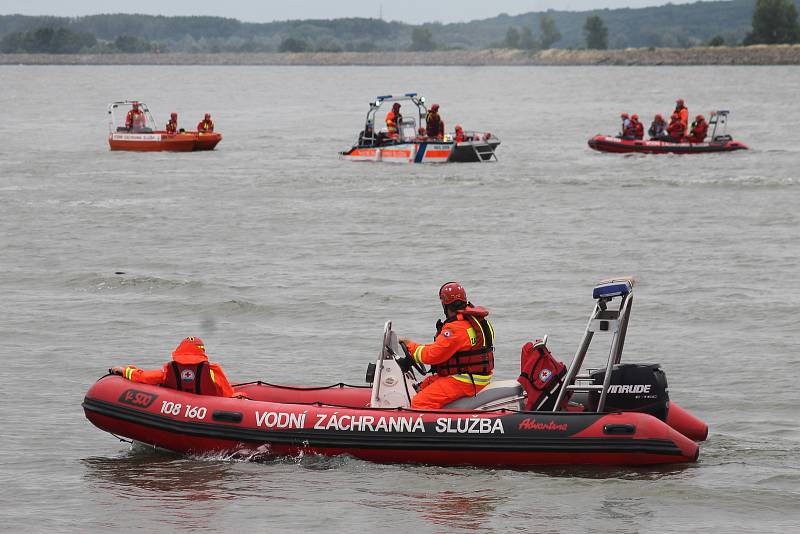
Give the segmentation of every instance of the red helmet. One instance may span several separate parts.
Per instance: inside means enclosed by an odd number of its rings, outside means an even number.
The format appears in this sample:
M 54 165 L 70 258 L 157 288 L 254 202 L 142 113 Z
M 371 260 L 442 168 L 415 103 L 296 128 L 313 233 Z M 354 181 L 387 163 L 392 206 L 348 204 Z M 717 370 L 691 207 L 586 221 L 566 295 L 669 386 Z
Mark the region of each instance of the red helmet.
M 680 106 L 684 106 L 684 100 L 681 98 L 679 98 L 676 102 L 676 104 Z
M 205 349 L 203 341 L 199 337 L 190 336 L 185 338 L 172 353 L 173 357 L 186 356 L 205 356 Z
M 456 282 L 448 282 L 441 286 L 439 293 L 440 302 L 445 306 L 457 302 L 462 302 L 466 303 L 467 301 L 466 291 L 460 283 Z
M 456 124 L 455 126 L 455 130 L 457 131 L 462 130 L 462 126 L 460 124 Z
M 656 120 L 663 121 L 663 116 L 660 114 L 656 114 L 655 117 Z
M 705 119 L 703 115 L 702 114 L 698 114 L 695 120 L 698 121 L 704 121 Z
M 400 109 L 401 106 L 399 102 L 395 102 L 392 107 L 393 110 L 397 110 Z
M 210 113 L 205 113 L 204 120 L 210 120 L 211 118 L 211 117 Z
M 433 111 L 437 111 L 439 109 L 439 105 L 438 104 L 434 104 L 431 106 L 431 110 Z
M 637 122 L 639 118 L 638 114 L 633 114 L 631 117 L 632 120 L 637 120 Z
M 132 104 L 132 108 L 134 109 L 138 109 L 139 105 L 138 101 L 133 101 Z
M 623 112 L 622 114 L 621 112 L 621 118 L 623 118 L 624 119 L 629 117 L 628 113 Z
M 177 119 L 178 115 L 176 112 L 172 112 L 170 116 L 171 116 L 171 118 Z

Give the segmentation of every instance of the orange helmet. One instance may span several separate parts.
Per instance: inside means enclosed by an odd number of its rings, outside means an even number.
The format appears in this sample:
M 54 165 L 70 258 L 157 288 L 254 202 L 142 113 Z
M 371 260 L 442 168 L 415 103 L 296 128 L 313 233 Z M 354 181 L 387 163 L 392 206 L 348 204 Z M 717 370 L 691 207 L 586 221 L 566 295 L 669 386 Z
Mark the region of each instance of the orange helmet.
M 623 112 L 622 114 L 621 112 L 621 118 L 625 119 L 629 117 L 628 113 Z
M 172 357 L 187 356 L 205 356 L 205 349 L 203 341 L 199 337 L 189 336 L 183 340 L 173 352 Z
M 467 301 L 466 291 L 460 283 L 456 282 L 448 282 L 441 286 L 439 293 L 439 297 L 442 304 L 444 306 L 457 302 L 461 302 L 466 303 Z
M 638 114 L 633 114 L 631 117 L 632 120 L 638 121 L 639 117 Z
M 703 115 L 702 114 L 698 114 L 695 120 L 698 121 L 704 121 L 705 119 Z

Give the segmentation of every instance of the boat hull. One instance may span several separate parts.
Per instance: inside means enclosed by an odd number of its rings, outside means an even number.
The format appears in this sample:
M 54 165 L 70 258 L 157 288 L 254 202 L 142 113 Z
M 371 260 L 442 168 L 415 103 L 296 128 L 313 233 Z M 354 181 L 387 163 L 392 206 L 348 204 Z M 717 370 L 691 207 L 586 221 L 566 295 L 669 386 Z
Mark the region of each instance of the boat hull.
M 640 140 L 624 140 L 617 137 L 602 135 L 597 135 L 588 141 L 589 147 L 600 152 L 621 153 L 635 153 L 658 154 L 666 153 L 681 154 L 694 154 L 724 152 L 729 152 L 749 149 L 746 145 L 737 141 L 729 140 L 717 142 L 697 143 L 671 143 L 662 141 Z
M 564 464 L 645 465 L 696 461 L 699 450 L 698 445 L 661 421 L 647 414 L 626 412 L 609 414 L 496 411 L 484 412 L 396 410 L 376 409 L 352 405 L 368 396 L 368 389 L 351 387 L 306 389 L 276 388 L 254 383 L 236 388 L 251 395 L 251 400 L 201 396 L 160 387 L 133 383 L 117 376 L 106 376 L 88 390 L 83 405 L 86 416 L 94 425 L 108 432 L 157 447 L 185 454 L 230 453 L 268 457 L 307 454 L 332 456 L 344 454 L 374 462 L 517 467 Z M 312 403 L 313 399 L 330 399 L 344 404 Z
M 488 142 L 439 142 L 421 141 L 395 144 L 376 147 L 354 147 L 347 151 L 340 153 L 340 158 L 351 161 L 377 161 L 393 163 L 433 163 L 489 161 L 494 155 L 494 151 L 501 142 L 493 139 Z
M 109 135 L 109 146 L 112 151 L 123 151 L 154 152 L 161 151 L 184 152 L 213 150 L 222 139 L 222 135 L 216 132 L 212 133 L 189 132 L 170 134 L 160 131 L 144 133 L 114 132 Z

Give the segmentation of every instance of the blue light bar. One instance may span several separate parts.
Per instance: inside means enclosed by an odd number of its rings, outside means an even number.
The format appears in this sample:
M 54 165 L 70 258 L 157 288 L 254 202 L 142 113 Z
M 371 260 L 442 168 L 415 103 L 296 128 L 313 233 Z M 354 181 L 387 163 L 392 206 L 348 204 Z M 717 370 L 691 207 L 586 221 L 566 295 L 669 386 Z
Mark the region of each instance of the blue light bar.
M 376 97 L 376 100 L 380 100 L 381 101 L 383 100 L 392 98 L 392 95 L 384 95 Z
M 632 288 L 630 281 L 624 280 L 618 280 L 614 281 L 602 283 L 594 287 L 592 295 L 594 299 L 605 298 L 612 298 L 618 296 L 623 296 L 627 295 L 631 292 Z
M 413 93 L 406 93 L 405 96 L 409 97 L 413 97 L 417 96 L 417 93 L 415 92 Z

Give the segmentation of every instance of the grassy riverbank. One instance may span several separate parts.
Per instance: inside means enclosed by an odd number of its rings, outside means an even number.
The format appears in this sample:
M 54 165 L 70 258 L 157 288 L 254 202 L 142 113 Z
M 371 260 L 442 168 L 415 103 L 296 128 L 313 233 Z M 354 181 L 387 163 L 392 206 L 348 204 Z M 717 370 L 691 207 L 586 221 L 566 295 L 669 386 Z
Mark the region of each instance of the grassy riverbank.
M 144 54 L 0 54 L 0 64 L 7 65 L 259 65 L 318 65 L 322 66 L 353 65 L 373 66 L 386 65 L 447 65 L 470 66 L 505 65 L 744 65 L 800 65 L 800 45 L 758 45 L 745 47 L 718 47 L 594 50 L 577 50 L 553 49 L 536 52 L 506 49 L 462 50 L 426 52 L 260 53 L 185 54 L 181 53 Z

